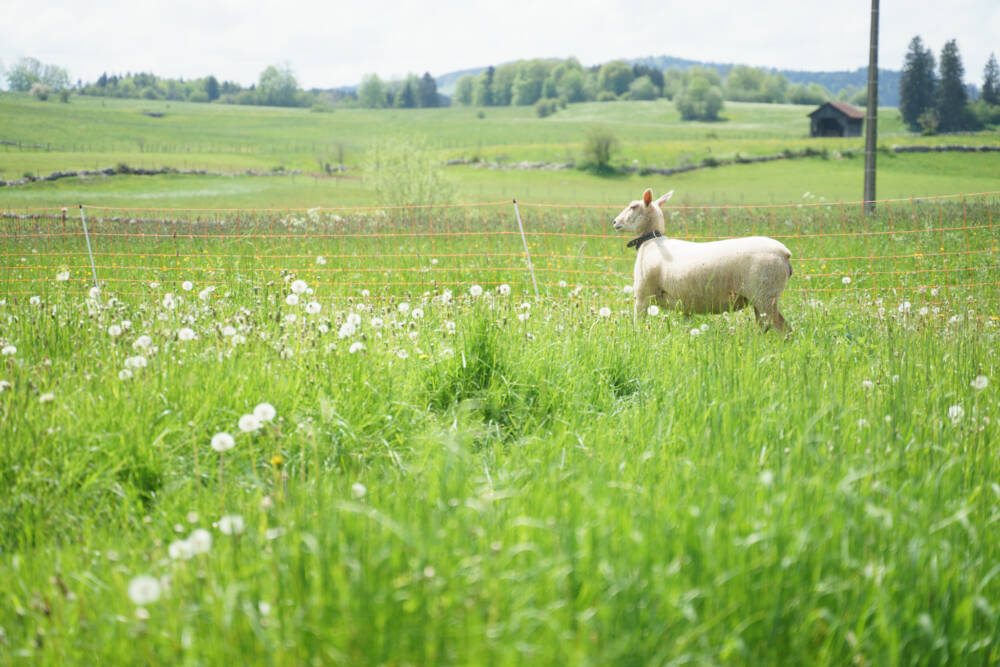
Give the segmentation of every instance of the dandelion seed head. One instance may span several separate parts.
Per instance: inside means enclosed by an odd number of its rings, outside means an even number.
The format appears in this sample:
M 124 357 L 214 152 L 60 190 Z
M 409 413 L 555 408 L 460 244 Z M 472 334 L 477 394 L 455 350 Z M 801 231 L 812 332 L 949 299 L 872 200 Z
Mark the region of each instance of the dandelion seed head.
M 212 544 L 212 536 L 210 532 L 204 529 L 196 529 L 191 534 L 187 540 L 194 554 L 202 554 L 210 551 Z
M 610 317 L 611 313 L 610 308 L 605 306 L 600 308 L 598 312 L 599 317 L 606 318 Z
M 160 598 L 162 590 L 159 580 L 152 576 L 148 575 L 140 575 L 133 578 L 130 582 L 127 590 L 129 598 L 137 605 L 146 605 L 155 602 Z
M 307 291 L 308 287 L 307 283 L 304 280 L 298 279 L 291 283 L 291 289 L 293 293 L 299 295 L 304 293 Z
M 305 305 L 306 313 L 313 315 L 317 314 L 321 312 L 321 305 L 316 301 L 312 301 Z
M 276 417 L 276 409 L 269 403 L 263 402 L 254 407 L 253 414 L 257 418 L 262 422 L 270 422 Z
M 505 283 L 498 286 L 497 291 L 502 296 L 508 296 L 511 291 L 510 285 Z
M 841 280 L 842 284 L 847 285 L 851 283 L 851 279 L 850 276 L 843 276 Z
M 349 353 L 354 354 L 361 351 L 365 350 L 365 345 L 360 341 L 356 341 L 349 347 Z
M 190 281 L 186 281 L 182 282 L 181 287 L 184 291 L 190 291 L 192 290 L 194 286 L 192 282 Z
M 0 352 L 4 356 L 12 356 L 17 353 L 17 348 L 13 345 L 8 345 L 4 346 Z
M 986 375 L 979 375 L 970 382 L 970 386 L 978 391 L 985 389 L 988 385 L 989 381 Z
M 220 518 L 218 522 L 218 528 L 223 534 L 233 536 L 242 534 L 244 530 L 245 525 L 243 517 L 239 515 L 227 515 Z
M 659 307 L 655 304 L 650 304 L 647 309 L 647 314 L 651 316 L 656 316 L 660 313 Z
M 367 493 L 367 489 L 364 484 L 359 482 L 355 482 L 351 487 L 351 491 L 352 495 L 355 499 L 359 499 L 364 497 Z
M 286 304 L 290 306 L 294 306 L 298 305 L 299 301 L 299 297 L 297 293 L 291 293 L 286 296 L 285 300 Z
M 243 414 L 238 421 L 238 426 L 241 431 L 248 433 L 255 432 L 261 428 L 261 423 L 258 417 L 253 414 Z
M 471 296 L 476 297 L 482 296 L 483 289 L 479 284 L 475 284 L 470 287 L 469 292 Z
M 213 450 L 221 453 L 232 449 L 235 445 L 235 441 L 232 435 L 225 432 L 221 432 L 214 435 L 211 439 L 211 446 Z
M 56 281 L 68 281 L 70 277 L 70 270 L 66 270 L 56 273 Z
M 949 418 L 953 424 L 957 424 L 965 417 L 965 412 L 964 408 L 960 405 L 953 405 L 948 408 L 947 414 Z
M 183 327 L 178 332 L 178 339 L 181 341 L 190 341 L 196 339 L 196 334 L 193 329 L 187 327 Z

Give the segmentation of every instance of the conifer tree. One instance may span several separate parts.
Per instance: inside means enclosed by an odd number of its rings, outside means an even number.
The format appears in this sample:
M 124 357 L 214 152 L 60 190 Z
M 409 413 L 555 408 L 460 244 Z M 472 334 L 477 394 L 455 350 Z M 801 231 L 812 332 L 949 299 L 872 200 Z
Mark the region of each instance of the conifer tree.
M 937 109 L 940 120 L 940 130 L 945 131 L 956 131 L 966 129 L 968 94 L 963 80 L 964 76 L 964 69 L 955 39 L 946 43 L 942 50 L 940 60 L 940 76 L 937 94 Z
M 1000 68 L 998 65 L 995 54 L 991 53 L 984 70 L 983 81 L 983 85 L 981 93 L 981 99 L 985 102 L 992 105 L 996 105 L 1000 104 Z
M 911 41 L 906 55 L 900 81 L 900 109 L 904 121 L 913 129 L 918 129 L 918 120 L 922 114 L 936 106 L 936 94 L 935 63 L 933 53 L 925 47 L 920 37 L 916 35 Z

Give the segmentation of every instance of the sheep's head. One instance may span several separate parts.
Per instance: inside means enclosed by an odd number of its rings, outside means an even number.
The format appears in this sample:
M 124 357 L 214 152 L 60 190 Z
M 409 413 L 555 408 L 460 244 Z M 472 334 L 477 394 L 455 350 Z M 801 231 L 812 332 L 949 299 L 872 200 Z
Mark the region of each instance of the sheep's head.
M 665 232 L 664 217 L 661 208 L 673 195 L 673 191 L 670 191 L 656 200 L 652 200 L 652 189 L 647 189 L 644 193 L 642 199 L 631 202 L 613 221 L 613 226 L 616 231 L 623 231 L 633 233 L 644 234 L 654 231 Z

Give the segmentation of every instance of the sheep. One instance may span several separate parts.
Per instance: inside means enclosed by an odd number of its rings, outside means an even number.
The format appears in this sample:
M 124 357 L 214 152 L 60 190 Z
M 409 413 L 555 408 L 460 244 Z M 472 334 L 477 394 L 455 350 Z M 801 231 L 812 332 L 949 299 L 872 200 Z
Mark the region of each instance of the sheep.
M 680 308 L 685 314 L 700 313 L 716 313 L 741 309 L 749 304 L 753 306 L 757 322 L 765 332 L 772 326 L 780 332 L 790 332 L 791 328 L 778 309 L 778 300 L 792 272 L 790 261 L 791 254 L 785 245 L 771 238 L 755 236 L 700 243 L 672 239 L 665 236 L 665 222 L 662 207 L 673 195 L 673 190 L 653 201 L 652 190 L 646 189 L 641 200 L 631 202 L 613 221 L 614 230 L 639 234 L 627 245 L 636 247 L 637 252 L 634 270 L 635 321 L 645 314 L 650 298 L 663 307 Z

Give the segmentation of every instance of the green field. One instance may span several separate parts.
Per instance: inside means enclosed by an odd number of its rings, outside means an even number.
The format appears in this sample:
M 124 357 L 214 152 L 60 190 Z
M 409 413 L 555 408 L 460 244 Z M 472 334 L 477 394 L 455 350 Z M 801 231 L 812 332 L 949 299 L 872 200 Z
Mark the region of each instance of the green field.
M 736 165 L 667 176 L 633 174 L 603 178 L 583 171 L 495 170 L 464 166 L 446 168 L 461 202 L 520 200 L 540 202 L 621 205 L 648 187 L 676 190 L 681 203 L 783 203 L 799 200 L 806 191 L 830 201 L 860 200 L 863 165 L 861 139 L 808 139 L 808 106 L 729 103 L 723 123 L 684 123 L 668 101 L 578 104 L 540 120 L 530 108 L 490 108 L 480 120 L 475 109 L 397 110 L 341 110 L 327 114 L 303 110 L 73 97 L 71 104 L 47 103 L 12 94 L 0 96 L 0 139 L 53 148 L 48 150 L 0 146 L 0 179 L 13 180 L 29 173 L 40 177 L 55 171 L 113 167 L 119 163 L 148 168 L 205 169 L 225 176 L 173 176 L 73 179 L 0 190 L 0 207 L 66 206 L 81 203 L 113 206 L 298 208 L 376 204 L 357 167 L 373 140 L 420 135 L 440 162 L 455 158 L 512 164 L 523 162 L 579 163 L 586 135 L 594 128 L 608 128 L 621 142 L 614 162 L 621 166 L 671 168 L 712 158 L 721 160 L 811 149 L 826 152 L 826 156 L 755 165 Z M 883 154 L 880 161 L 878 197 L 891 198 L 995 190 L 1000 171 L 999 154 Z M 946 137 L 919 137 L 904 131 L 896 109 L 880 111 L 880 144 L 886 147 L 915 144 L 998 145 L 1000 138 L 995 132 Z M 350 169 L 338 178 L 314 178 L 324 164 L 342 162 Z M 245 170 L 268 171 L 279 167 L 303 172 L 295 176 L 245 177 Z M 152 118 L 143 111 L 164 114 Z
M 864 218 L 853 201 L 861 188 L 861 159 L 833 157 L 722 167 L 673 176 L 598 176 L 582 171 L 495 171 L 465 166 L 447 168 L 463 204 L 428 208 L 349 208 L 373 203 L 370 185 L 350 170 L 345 178 L 167 175 L 70 179 L 0 189 L 0 662 L 8 664 L 681 664 L 994 664 L 1000 661 L 1000 457 L 1000 228 L 996 154 L 880 154 L 880 198 L 902 197 Z M 759 154 L 806 146 L 802 108 L 731 105 L 729 121 L 704 127 L 680 124 L 667 104 L 580 104 L 541 121 L 528 110 L 404 112 L 310 112 L 172 104 L 163 118 L 143 117 L 141 103 L 77 99 L 67 106 L 2 96 L 0 139 L 59 145 L 60 151 L 0 149 L 5 173 L 130 164 L 218 169 L 312 169 L 317 146 L 352 137 L 344 161 L 354 167 L 377 133 L 422 132 L 439 156 L 554 160 L 578 150 L 582 129 L 595 122 L 618 128 L 624 163 L 671 166 L 680 155 Z M 634 254 L 609 228 L 611 216 L 647 186 L 679 192 L 666 213 L 670 235 L 699 240 L 746 234 L 771 234 L 792 249 L 794 272 L 781 303 L 793 335 L 761 334 L 748 312 L 710 316 L 660 312 L 634 325 L 628 286 Z M 510 198 L 517 197 L 540 293 L 536 300 Z M 953 143 L 996 143 L 995 135 L 940 138 Z M 85 203 L 94 270 L 83 234 L 78 203 Z M 886 143 L 923 142 L 891 128 Z

